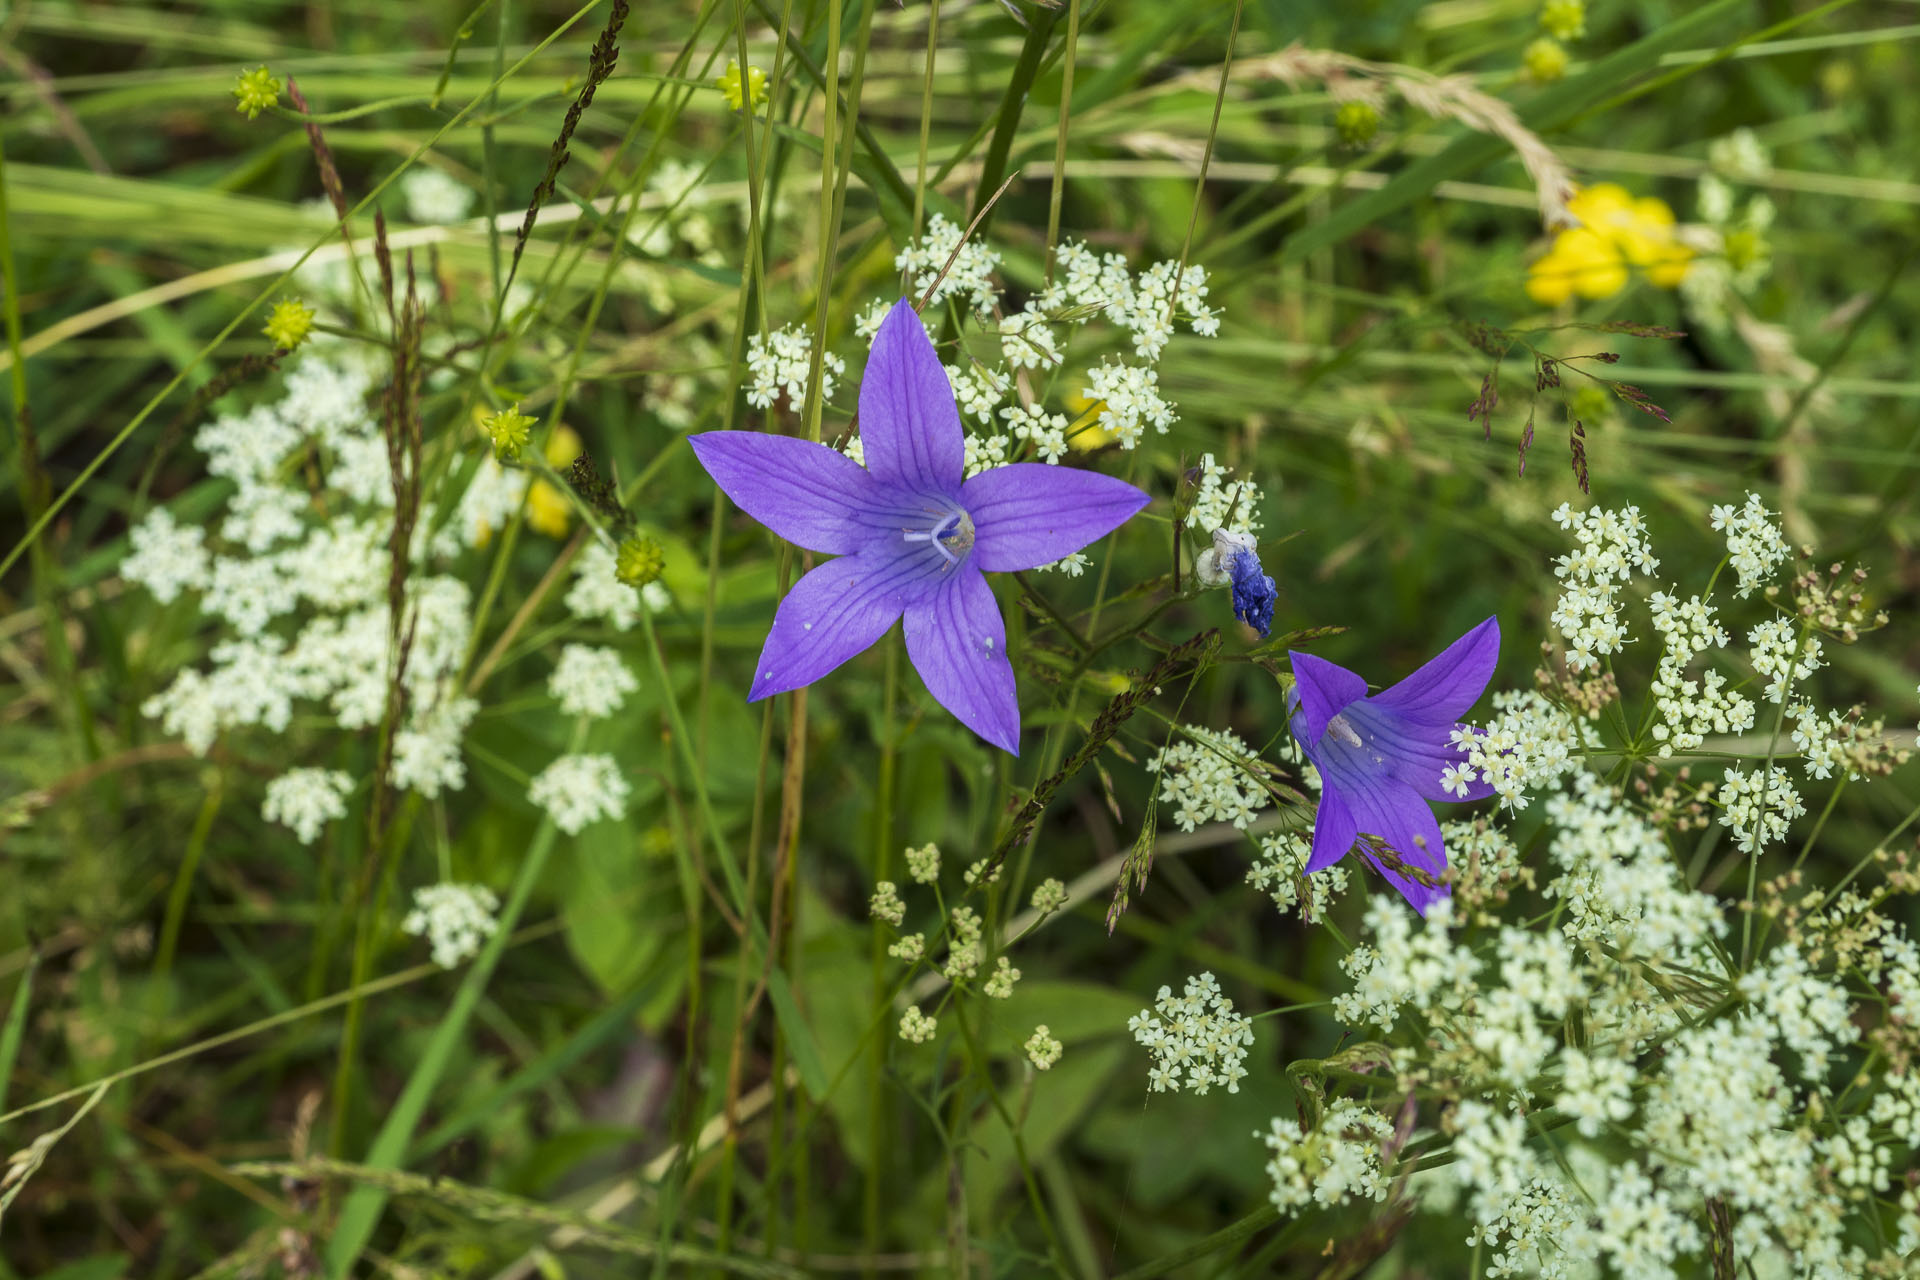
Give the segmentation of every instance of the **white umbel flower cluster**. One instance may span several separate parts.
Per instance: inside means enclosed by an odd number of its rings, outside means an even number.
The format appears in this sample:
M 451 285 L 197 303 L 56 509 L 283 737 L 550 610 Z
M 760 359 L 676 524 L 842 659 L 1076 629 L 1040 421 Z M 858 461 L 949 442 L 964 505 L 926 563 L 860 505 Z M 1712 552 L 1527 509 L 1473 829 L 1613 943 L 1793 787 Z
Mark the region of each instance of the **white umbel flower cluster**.
M 1172 335 L 1174 320 L 1184 318 L 1195 333 L 1209 338 L 1218 334 L 1219 316 L 1206 305 L 1206 272 L 1194 263 L 1181 270 L 1173 260 L 1155 264 L 1134 278 L 1124 257 L 1114 252 L 1099 258 L 1080 242 L 1066 242 L 1056 249 L 1055 283 L 1040 299 L 1042 309 L 1056 313 L 1067 309 L 1104 314 L 1109 321 L 1132 333 L 1136 354 L 1149 362 L 1157 361 Z
M 399 188 L 411 221 L 426 224 L 444 224 L 458 222 L 466 218 L 476 197 L 475 192 L 442 170 L 416 165 L 400 178 Z
M 1157 372 L 1152 368 L 1105 362 L 1088 370 L 1087 383 L 1081 392 L 1087 399 L 1105 402 L 1102 424 L 1116 435 L 1124 448 L 1131 449 L 1138 446 L 1146 429 L 1150 427 L 1164 435 L 1177 419 L 1173 406 L 1160 395 Z
M 1310 875 L 1304 871 L 1310 856 L 1310 842 L 1298 834 L 1277 834 L 1263 837 L 1259 843 L 1259 855 L 1247 872 L 1247 883 L 1257 890 L 1267 894 L 1283 915 L 1298 906 L 1304 919 L 1320 920 L 1327 906 L 1349 887 L 1349 872 L 1344 860 Z
M 1382 1168 L 1382 1153 L 1393 1143 L 1394 1127 L 1384 1116 L 1345 1098 L 1329 1106 L 1317 1125 L 1303 1133 L 1296 1122 L 1275 1116 L 1268 1131 L 1253 1134 L 1263 1139 L 1272 1154 L 1266 1167 L 1273 1186 L 1270 1198 L 1279 1211 L 1290 1214 L 1311 1202 L 1329 1208 L 1356 1198 L 1384 1201 L 1390 1182 Z
M 485 940 L 497 931 L 498 900 L 490 890 L 480 885 L 445 883 L 417 889 L 414 894 L 414 909 L 403 919 L 402 930 L 410 935 L 427 937 L 434 962 L 445 968 L 452 968 L 478 953 Z
M 990 315 L 1000 298 L 992 277 L 1001 257 L 976 239 L 962 243 L 966 229 L 937 212 L 930 216 L 924 234 L 896 253 L 894 268 L 908 275 L 912 296 L 917 300 L 947 271 L 928 301 L 929 307 L 936 307 L 950 299 L 962 300 L 982 319 Z
M 616 631 L 625 632 L 637 623 L 642 606 L 653 615 L 662 612 L 671 601 L 666 589 L 658 580 L 639 590 L 618 580 L 617 559 L 613 550 L 597 540 L 591 540 L 583 548 L 573 566 L 574 581 L 564 600 L 565 607 L 575 616 L 584 620 L 603 620 Z
M 1229 1093 L 1236 1093 L 1247 1072 L 1243 1064 L 1252 1041 L 1252 1020 L 1234 1012 L 1233 1002 L 1224 995 L 1210 971 L 1188 979 L 1182 995 L 1176 997 L 1168 986 L 1160 987 L 1154 1008 L 1137 1013 L 1127 1024 L 1137 1043 L 1147 1047 L 1152 1059 L 1148 1078 L 1149 1088 L 1155 1092 L 1187 1090 L 1204 1096 L 1215 1084 L 1224 1085 Z
M 571 754 L 557 759 L 531 781 L 528 792 L 529 799 L 546 812 L 560 829 L 571 835 L 595 821 L 621 817 L 624 813 L 631 788 L 612 756 L 601 754 Z
M 1457 729 L 1451 738 L 1467 755 L 1467 767 L 1491 786 L 1506 808 L 1518 810 L 1527 806 L 1528 793 L 1549 787 L 1580 765 L 1579 751 L 1599 745 L 1598 735 L 1590 725 L 1558 708 L 1537 692 L 1505 690 L 1493 694 L 1494 715 L 1483 727 Z
M 1631 505 L 1618 511 L 1596 508 L 1577 512 L 1564 502 L 1553 514 L 1554 521 L 1572 534 L 1577 549 L 1554 561 L 1554 573 L 1565 585 L 1550 620 L 1565 642 L 1567 667 L 1576 673 L 1597 669 L 1603 657 L 1619 651 L 1631 639 L 1619 617 L 1619 590 L 1637 575 L 1648 576 L 1659 567 L 1647 540 L 1645 523 L 1638 508 Z
M 1652 687 L 1657 706 L 1651 730 L 1661 757 L 1700 748 L 1707 733 L 1728 734 L 1745 732 L 1756 722 L 1752 701 L 1730 689 L 1725 676 L 1708 669 L 1698 681 L 1686 676 L 1686 669 L 1698 656 L 1726 647 L 1729 637 L 1715 620 L 1715 608 L 1697 595 L 1682 601 L 1665 592 L 1654 592 L 1649 601 L 1654 629 L 1662 636 L 1664 648 Z
M 135 529 L 123 571 L 165 602 L 196 591 L 200 610 L 225 624 L 204 669 L 186 669 L 143 704 L 143 711 L 201 755 L 223 735 L 249 727 L 282 735 L 301 704 L 316 704 L 343 729 L 354 733 L 380 723 L 392 701 L 398 634 L 408 643 L 401 690 L 407 715 L 398 727 L 391 782 L 429 797 L 464 784 L 461 744 L 473 707 L 453 685 L 471 639 L 470 592 L 463 581 L 437 568 L 476 540 L 475 530 L 460 519 L 436 521 L 431 505 L 422 508 L 411 543 L 403 613 L 396 626 L 389 612 L 393 486 L 384 443 L 367 407 L 373 383 L 366 370 L 322 349 L 303 353 L 286 371 L 280 400 L 208 422 L 194 436 L 210 472 L 236 485 L 214 539 L 156 509 Z M 287 783 L 275 805 L 299 833 L 331 811 L 318 792 Z
M 923 1013 L 919 1006 L 909 1005 L 902 1014 L 899 1024 L 898 1033 L 901 1039 L 911 1043 L 920 1044 L 932 1039 L 937 1029 L 937 1018 Z
M 1160 775 L 1160 800 L 1175 806 L 1174 820 L 1181 830 L 1190 832 L 1206 822 L 1224 821 L 1244 830 L 1268 803 L 1268 795 L 1250 768 L 1255 753 L 1229 730 L 1217 731 L 1194 725 L 1182 725 L 1183 739 L 1156 753 L 1145 765 L 1148 772 Z
M 1743 506 L 1717 505 L 1711 511 L 1711 528 L 1725 533 L 1729 560 L 1737 575 L 1737 594 L 1744 598 L 1763 585 L 1789 556 L 1789 546 L 1758 494 L 1749 493 Z
M 1198 488 L 1186 521 L 1189 527 L 1212 531 L 1223 529 L 1236 534 L 1255 535 L 1263 527 L 1260 513 L 1262 494 L 1251 479 L 1230 479 L 1230 470 L 1217 462 L 1212 453 L 1205 453 L 1195 469 L 1198 473 Z
M 208 582 L 210 559 L 204 544 L 205 531 L 198 526 L 177 524 L 166 507 L 155 507 L 130 533 L 131 552 L 121 563 L 121 573 L 126 580 L 144 586 L 160 603 L 170 603 L 184 591 L 204 589 Z
M 1764 693 L 1767 702 L 1778 704 L 1784 700 L 1792 687 L 1821 668 L 1823 647 L 1819 637 L 1809 634 L 1802 636 L 1789 620 L 1774 617 L 1757 624 L 1748 633 L 1751 665 L 1756 673 L 1768 680 Z
M 261 815 L 267 820 L 290 827 L 302 844 L 313 844 L 326 822 L 346 816 L 345 796 L 352 790 L 352 778 L 345 772 L 315 768 L 296 768 L 268 782 Z
M 812 337 L 805 323 L 797 323 L 772 332 L 764 338 L 758 332 L 749 336 L 747 358 L 748 384 L 745 398 L 755 408 L 768 408 L 784 395 L 790 408 L 796 409 L 804 403 L 812 367 Z M 835 379 L 845 374 L 844 360 L 830 351 L 823 352 L 820 393 L 823 400 L 830 399 L 835 388 Z
M 1733 830 L 1735 845 L 1741 852 L 1752 853 L 1764 846 L 1781 842 L 1785 839 L 1792 820 L 1805 814 L 1805 807 L 1786 770 L 1776 765 L 1745 770 L 1729 766 L 1717 796 L 1723 808 L 1720 824 Z
M 570 643 L 564 647 L 548 684 L 549 691 L 559 703 L 561 711 L 566 715 L 603 718 L 618 710 L 627 696 L 638 689 L 638 681 L 617 652 L 611 649 Z

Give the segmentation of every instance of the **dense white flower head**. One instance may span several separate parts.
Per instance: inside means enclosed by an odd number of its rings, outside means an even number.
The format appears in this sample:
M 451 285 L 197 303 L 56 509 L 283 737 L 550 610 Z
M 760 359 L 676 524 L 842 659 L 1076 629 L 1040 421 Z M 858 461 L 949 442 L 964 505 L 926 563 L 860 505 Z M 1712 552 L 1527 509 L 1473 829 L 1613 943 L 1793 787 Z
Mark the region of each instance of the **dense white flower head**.
M 1696 680 L 1685 674 L 1689 665 L 1700 656 L 1725 647 L 1730 637 L 1715 619 L 1715 608 L 1697 595 L 1682 601 L 1667 593 L 1655 591 L 1649 601 L 1653 624 L 1663 641 L 1663 650 L 1652 688 L 1657 710 L 1650 731 L 1662 757 L 1699 748 L 1709 733 L 1724 735 L 1745 732 L 1756 722 L 1752 701 L 1732 690 L 1725 676 L 1709 669 Z
M 1763 585 L 1789 556 L 1789 547 L 1784 536 L 1772 522 L 1771 514 L 1757 494 L 1749 493 L 1743 506 L 1717 505 L 1711 511 L 1712 529 L 1725 532 L 1729 559 L 1737 575 L 1737 594 L 1744 597 Z
M 1784 767 L 1773 765 L 1748 770 L 1732 767 L 1727 768 L 1718 796 L 1723 809 L 1719 823 L 1733 830 L 1735 846 L 1745 854 L 1784 840 L 1792 820 L 1805 814 L 1805 806 Z
M 990 424 L 1012 382 L 1006 375 L 985 365 L 969 364 L 944 366 L 960 412 L 985 424 Z
M 564 600 L 565 607 L 575 616 L 584 620 L 605 620 L 615 631 L 626 631 L 636 624 L 642 606 L 656 615 L 671 602 L 664 586 L 656 581 L 639 590 L 618 580 L 616 553 L 598 540 L 590 540 L 583 548 L 573 566 L 574 581 Z
M 416 164 L 399 179 L 400 193 L 406 205 L 409 219 L 415 223 L 441 224 L 458 222 L 466 218 L 477 194 L 441 169 Z
M 209 581 L 210 559 L 204 544 L 205 532 L 200 526 L 178 524 L 166 507 L 155 507 L 130 532 L 131 553 L 121 562 L 121 573 L 125 579 L 143 586 L 161 603 L 170 603 L 186 590 L 203 590 Z
M 966 230 L 937 211 L 930 216 L 923 236 L 900 250 L 894 260 L 895 269 L 907 274 L 912 295 L 917 301 L 946 270 L 945 277 L 934 290 L 927 304 L 933 308 L 952 298 L 965 302 L 981 319 L 990 315 L 999 298 L 992 277 L 1001 257 L 975 238 L 961 245 Z
M 1247 872 L 1247 883 L 1257 890 L 1267 894 L 1283 915 L 1298 906 L 1304 919 L 1320 920 L 1328 905 L 1349 888 L 1349 873 L 1346 865 L 1339 863 L 1310 875 L 1304 870 L 1310 854 L 1310 844 L 1304 836 L 1287 833 L 1261 837 L 1258 848 L 1260 853 Z
M 1045 313 L 1030 304 L 1026 309 L 1000 320 L 999 331 L 1003 357 L 1008 366 L 1017 369 L 1047 370 L 1058 366 L 1062 360 L 1056 337 Z
M 1160 800 L 1174 806 L 1174 821 L 1184 831 L 1192 831 L 1206 822 L 1225 821 L 1243 830 L 1270 801 L 1250 766 L 1255 757 L 1251 749 L 1232 732 L 1187 725 L 1182 726 L 1182 739 L 1156 753 L 1146 764 L 1147 771 L 1160 776 Z
M 1151 367 L 1104 362 L 1088 371 L 1088 382 L 1081 392 L 1087 399 L 1104 402 L 1106 409 L 1101 423 L 1118 437 L 1122 447 L 1130 449 L 1137 447 L 1146 429 L 1150 427 L 1164 435 L 1176 419 L 1172 406 L 1160 395 L 1157 372 Z
M 394 785 L 415 791 L 429 799 L 445 791 L 462 789 L 467 774 L 460 749 L 465 734 L 480 706 L 475 698 L 449 696 L 411 714 L 407 723 L 395 736 L 391 777 Z
M 264 819 L 291 827 L 302 844 L 313 844 L 326 822 L 344 817 L 346 813 L 345 797 L 353 788 L 352 778 L 344 772 L 317 768 L 296 768 L 271 781 L 267 786 L 262 812 Z
M 528 794 L 534 804 L 545 810 L 558 827 L 569 834 L 575 834 L 591 823 L 603 819 L 618 818 L 625 813 L 630 787 L 618 764 L 611 756 L 603 754 L 575 754 L 559 757 L 531 781 Z
M 1535 691 L 1502 690 L 1493 695 L 1494 714 L 1483 727 L 1457 729 L 1452 739 L 1467 754 L 1467 766 L 1491 786 L 1506 808 L 1517 810 L 1526 807 L 1530 793 L 1550 787 L 1581 766 L 1579 752 L 1599 745 L 1598 733 L 1585 721 L 1567 713 Z
M 1064 415 L 1047 413 L 1038 407 L 1009 406 L 999 414 L 1005 420 L 1007 433 L 1012 439 L 1027 442 L 1032 445 L 1039 460 L 1044 463 L 1056 464 L 1065 456 L 1067 449 L 1066 430 L 1070 424 Z
M 1573 535 L 1576 549 L 1554 561 L 1554 574 L 1565 584 L 1550 621 L 1566 643 L 1566 665 L 1575 673 L 1597 669 L 1603 657 L 1618 652 L 1631 638 L 1619 616 L 1619 589 L 1637 576 L 1649 576 L 1659 567 L 1646 536 L 1646 527 L 1638 507 L 1629 506 L 1616 511 L 1598 508 L 1577 512 L 1564 502 L 1553 514 L 1554 521 Z
M 1149 1089 L 1156 1092 L 1186 1089 L 1204 1096 L 1215 1084 L 1224 1085 L 1229 1093 L 1236 1093 L 1247 1072 L 1243 1064 L 1253 1039 L 1251 1019 L 1235 1013 L 1233 1002 L 1223 995 L 1211 972 L 1188 978 L 1183 994 L 1176 997 L 1168 986 L 1160 987 L 1153 1010 L 1143 1010 L 1126 1024 L 1137 1042 L 1147 1048 L 1152 1060 L 1148 1078 Z
M 561 711 L 567 715 L 603 718 L 618 710 L 627 696 L 639 689 L 638 681 L 619 654 L 612 649 L 569 643 L 563 648 L 548 684 L 549 693 L 559 702 Z
M 1255 535 L 1262 527 L 1261 513 L 1262 495 L 1252 480 L 1246 478 L 1230 479 L 1232 472 L 1216 461 L 1213 453 L 1205 453 L 1195 469 L 1198 473 L 1198 487 L 1187 520 L 1188 526 L 1206 530 L 1226 530 L 1238 534 Z
M 480 885 L 443 883 L 414 890 L 414 906 L 402 923 L 403 931 L 414 936 L 424 936 L 430 943 L 434 962 L 445 968 L 452 968 L 478 953 L 485 940 L 497 931 L 498 900 L 490 890 Z
M 1075 311 L 1083 321 L 1096 313 L 1132 333 L 1136 354 L 1150 363 L 1158 360 L 1173 333 L 1175 320 L 1185 319 L 1194 333 L 1210 338 L 1218 333 L 1218 314 L 1207 306 L 1206 271 L 1196 264 L 1188 264 L 1183 271 L 1172 261 L 1158 262 L 1135 277 L 1122 254 L 1094 255 L 1082 242 L 1065 242 L 1056 249 L 1054 285 L 1041 296 L 1040 307 L 1049 312 Z
M 757 332 L 749 336 L 747 356 L 748 385 L 746 396 L 748 403 L 758 408 L 767 408 L 784 395 L 790 408 L 798 409 L 805 401 L 812 368 L 812 337 L 806 324 L 798 323 L 773 332 L 764 338 Z M 830 399 L 835 388 L 835 379 L 845 373 L 844 361 L 830 350 L 822 354 L 820 395 L 823 400 Z
M 1766 701 L 1776 704 L 1782 703 L 1793 686 L 1822 668 L 1823 647 L 1820 638 L 1811 634 L 1804 635 L 1786 618 L 1771 618 L 1757 624 L 1749 631 L 1747 639 L 1751 648 L 1750 661 L 1755 672 L 1768 680 L 1765 690 Z
M 1387 1118 L 1346 1098 L 1329 1106 L 1317 1125 L 1303 1133 L 1298 1122 L 1275 1116 L 1268 1131 L 1254 1134 L 1264 1140 L 1271 1154 L 1266 1170 L 1273 1186 L 1270 1199 L 1282 1213 L 1292 1213 L 1310 1202 L 1329 1207 L 1357 1198 L 1384 1201 L 1390 1182 L 1382 1167 L 1382 1153 L 1394 1140 L 1394 1127 Z

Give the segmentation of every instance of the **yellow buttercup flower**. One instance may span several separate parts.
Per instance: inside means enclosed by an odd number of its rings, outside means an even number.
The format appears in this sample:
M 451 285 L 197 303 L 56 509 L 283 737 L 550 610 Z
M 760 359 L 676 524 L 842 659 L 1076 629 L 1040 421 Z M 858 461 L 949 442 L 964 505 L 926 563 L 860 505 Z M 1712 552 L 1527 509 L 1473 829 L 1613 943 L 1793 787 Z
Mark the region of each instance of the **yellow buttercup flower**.
M 571 508 L 567 496 L 545 479 L 536 479 L 529 492 L 527 502 L 527 523 L 535 531 L 557 539 L 566 536 L 571 518 Z M 570 465 L 582 452 L 582 443 L 578 434 L 563 423 L 555 429 L 544 450 L 545 461 L 554 469 L 561 470 Z
M 1070 449 L 1081 452 L 1094 452 L 1118 441 L 1120 437 L 1104 424 L 1107 414 L 1105 402 L 1088 397 L 1078 385 L 1064 393 L 1064 402 L 1074 416 L 1069 430 L 1067 442 Z M 1089 424 L 1081 422 L 1090 412 L 1097 415 Z
M 1693 252 L 1676 238 L 1673 210 L 1654 196 L 1637 198 L 1615 183 L 1600 183 L 1576 192 L 1568 201 L 1568 210 L 1581 224 L 1558 232 L 1548 252 L 1530 266 L 1526 288 L 1531 299 L 1543 305 L 1558 306 L 1574 294 L 1593 299 L 1608 297 L 1626 287 L 1634 268 L 1659 288 L 1677 288 L 1689 268 Z

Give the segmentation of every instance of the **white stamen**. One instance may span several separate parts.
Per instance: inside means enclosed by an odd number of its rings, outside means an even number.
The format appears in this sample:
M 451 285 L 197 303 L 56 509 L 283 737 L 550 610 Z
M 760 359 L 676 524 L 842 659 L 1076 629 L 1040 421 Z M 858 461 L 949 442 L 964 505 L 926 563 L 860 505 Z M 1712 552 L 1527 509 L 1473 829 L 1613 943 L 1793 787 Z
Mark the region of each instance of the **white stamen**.
M 1337 740 L 1357 748 L 1364 744 L 1356 731 L 1343 715 L 1337 714 L 1327 722 L 1327 733 Z

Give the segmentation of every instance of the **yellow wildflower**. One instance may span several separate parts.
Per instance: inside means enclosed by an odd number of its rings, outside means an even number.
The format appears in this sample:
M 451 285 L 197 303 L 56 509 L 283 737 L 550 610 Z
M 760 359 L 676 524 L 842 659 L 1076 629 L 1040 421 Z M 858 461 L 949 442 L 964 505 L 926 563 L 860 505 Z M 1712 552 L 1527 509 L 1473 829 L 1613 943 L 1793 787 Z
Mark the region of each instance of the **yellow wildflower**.
M 236 100 L 236 109 L 251 119 L 257 118 L 261 111 L 277 104 L 280 91 L 280 83 L 264 65 L 253 70 L 241 72 L 231 92 Z
M 1083 452 L 1094 452 L 1118 441 L 1120 437 L 1105 425 L 1107 410 L 1105 401 L 1089 398 L 1077 385 L 1065 393 L 1064 400 L 1074 417 L 1069 429 L 1067 443 L 1072 450 Z M 1081 422 L 1090 413 L 1095 415 L 1090 422 Z
M 1659 288 L 1677 288 L 1687 271 L 1693 253 L 1675 236 L 1675 220 L 1671 208 L 1655 197 L 1635 198 L 1616 183 L 1600 183 L 1578 191 L 1568 202 L 1568 210 L 1581 224 L 1559 232 L 1548 252 L 1531 265 L 1526 287 L 1530 298 L 1543 305 L 1557 306 L 1575 294 L 1588 298 L 1608 297 L 1626 287 L 1632 267 Z
M 527 523 L 535 531 L 557 539 L 565 536 L 572 518 L 568 497 L 546 479 L 536 479 L 529 492 L 527 502 Z M 582 453 L 582 443 L 578 434 L 563 423 L 555 429 L 544 450 L 545 461 L 558 471 L 567 467 Z
M 311 331 L 315 315 L 315 311 L 299 300 L 289 298 L 281 301 L 274 306 L 262 331 L 279 351 L 291 351 L 305 341 Z
M 726 71 L 717 79 L 730 110 L 737 112 L 742 109 L 743 101 L 742 74 L 737 59 L 730 61 Z M 747 70 L 745 80 L 753 108 L 757 110 L 768 101 L 767 77 L 763 70 L 750 66 Z

